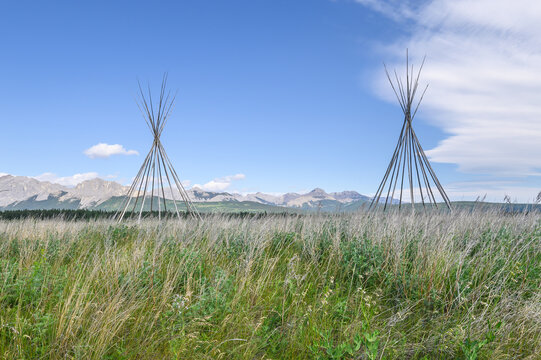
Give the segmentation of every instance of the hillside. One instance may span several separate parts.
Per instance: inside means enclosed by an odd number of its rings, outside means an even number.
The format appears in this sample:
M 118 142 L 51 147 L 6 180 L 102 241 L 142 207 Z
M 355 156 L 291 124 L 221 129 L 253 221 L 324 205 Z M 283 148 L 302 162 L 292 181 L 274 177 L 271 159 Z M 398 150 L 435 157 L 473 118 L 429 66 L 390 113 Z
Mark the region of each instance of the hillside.
M 0 178 L 0 210 L 49 209 L 77 209 L 100 210 L 116 210 L 120 205 L 121 201 L 128 190 L 127 186 L 97 178 L 90 180 L 84 181 L 74 187 L 68 187 L 27 177 L 6 175 Z M 346 211 L 350 208 L 356 208 L 364 203 L 369 202 L 371 198 L 354 191 L 327 193 L 322 189 L 317 188 L 305 194 L 293 193 L 288 193 L 280 195 L 272 195 L 259 192 L 250 194 L 205 191 L 199 188 L 192 188 L 187 191 L 190 198 L 201 212 L 257 211 L 276 212 L 289 208 L 299 211 L 309 210 L 330 212 L 339 211 Z M 166 189 L 166 205 L 173 209 L 172 197 L 170 190 Z M 150 200 L 148 203 L 150 211 Z

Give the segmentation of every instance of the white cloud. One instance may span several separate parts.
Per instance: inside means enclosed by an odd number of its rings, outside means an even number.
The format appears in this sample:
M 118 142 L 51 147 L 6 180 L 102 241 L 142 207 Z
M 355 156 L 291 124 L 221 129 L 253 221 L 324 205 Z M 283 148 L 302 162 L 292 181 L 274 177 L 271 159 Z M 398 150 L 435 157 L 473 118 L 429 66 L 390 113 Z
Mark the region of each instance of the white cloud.
M 504 197 L 509 196 L 512 202 L 529 203 L 533 203 L 541 190 L 541 187 L 527 186 L 520 181 L 490 180 L 481 181 L 477 180 L 470 181 L 452 182 L 445 185 L 445 192 L 452 201 L 473 201 L 477 199 L 482 199 L 489 202 L 504 202 Z M 409 187 L 404 190 L 402 198 L 404 202 L 411 202 L 411 197 Z M 443 198 L 436 189 L 436 187 L 431 185 L 432 191 L 437 202 L 443 202 Z M 421 203 L 421 193 L 418 187 L 414 189 L 414 199 L 416 203 Z M 422 190 L 425 201 L 429 202 L 427 189 L 423 185 Z M 394 199 L 398 200 L 400 196 L 398 188 L 394 195 Z M 385 192 L 381 197 L 385 197 Z M 371 197 L 376 194 L 370 194 Z
M 113 155 L 138 155 L 139 153 L 135 150 L 126 150 L 122 145 L 118 144 L 114 144 L 112 145 L 104 143 L 100 143 L 95 145 L 84 151 L 84 154 L 91 158 L 107 158 Z
M 220 178 L 217 178 L 206 183 L 202 185 L 198 184 L 194 184 L 192 188 L 198 188 L 207 191 L 218 192 L 223 191 L 230 187 L 231 183 L 236 180 L 241 180 L 245 178 L 245 174 L 237 174 L 235 175 L 231 175 Z
M 414 62 L 419 64 L 423 55 L 428 55 L 422 78 L 431 84 L 421 108 L 422 116 L 450 135 L 427 153 L 433 162 L 457 164 L 460 171 L 475 174 L 485 174 L 503 178 L 541 175 L 541 104 L 539 97 L 541 90 L 541 2 L 528 0 L 434 0 L 422 2 L 420 6 L 397 6 L 397 1 L 356 0 L 361 3 L 397 21 L 404 21 L 405 28 L 411 29 L 411 34 L 385 48 L 386 56 L 394 61 L 397 69 L 402 70 L 404 65 L 405 48 L 409 48 Z M 381 69 L 377 82 L 378 92 L 385 91 L 385 99 L 395 99 Z
M 84 181 L 93 179 L 99 176 L 97 172 L 86 172 L 88 173 L 73 174 L 75 175 L 64 177 L 59 177 L 53 173 L 46 173 L 32 177 L 40 181 L 47 181 L 52 183 L 56 183 L 62 185 L 72 187 Z
M 379 0 L 354 0 L 358 3 L 371 8 L 376 11 L 379 12 L 396 21 L 401 21 L 401 20 L 414 18 L 416 14 L 415 13 L 413 5 L 411 1 L 401 0 L 389 0 L 385 1 Z
M 509 196 L 512 202 L 533 203 L 541 190 L 539 187 L 525 186 L 520 182 L 495 180 L 496 181 L 480 181 L 458 182 L 447 184 L 446 189 L 448 195 L 456 201 L 465 200 L 469 200 L 484 199 L 490 202 L 505 202 L 504 197 Z

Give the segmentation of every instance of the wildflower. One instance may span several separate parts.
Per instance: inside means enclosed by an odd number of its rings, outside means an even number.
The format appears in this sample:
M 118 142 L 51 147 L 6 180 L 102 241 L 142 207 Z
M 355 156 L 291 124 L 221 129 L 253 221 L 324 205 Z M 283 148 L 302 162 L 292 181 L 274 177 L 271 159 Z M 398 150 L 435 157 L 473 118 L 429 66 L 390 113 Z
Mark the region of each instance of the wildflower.
M 175 294 L 173 298 L 173 301 L 171 305 L 173 309 L 174 309 L 180 314 L 189 307 L 190 298 L 179 294 Z

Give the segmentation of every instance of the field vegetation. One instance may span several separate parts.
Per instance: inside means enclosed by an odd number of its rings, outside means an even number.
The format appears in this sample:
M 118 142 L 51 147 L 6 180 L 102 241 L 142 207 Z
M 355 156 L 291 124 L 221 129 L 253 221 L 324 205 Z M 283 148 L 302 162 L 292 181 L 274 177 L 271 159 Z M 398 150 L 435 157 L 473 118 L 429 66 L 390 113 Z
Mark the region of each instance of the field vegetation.
M 129 222 L 119 225 L 105 219 L 79 221 L 25 219 L 0 222 L 0 359 L 446 359 L 540 359 L 541 349 L 541 216 L 536 213 L 457 212 L 450 214 L 411 214 L 271 215 L 255 217 L 207 216 L 202 223 L 188 218 L 182 220 Z

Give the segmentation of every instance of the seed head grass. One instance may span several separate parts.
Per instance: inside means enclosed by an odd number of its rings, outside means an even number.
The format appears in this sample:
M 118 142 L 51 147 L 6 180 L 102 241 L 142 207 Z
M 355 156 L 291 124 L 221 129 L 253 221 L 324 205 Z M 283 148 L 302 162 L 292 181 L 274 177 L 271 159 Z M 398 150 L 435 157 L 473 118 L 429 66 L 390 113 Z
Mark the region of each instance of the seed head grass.
M 541 217 L 535 213 L 513 215 L 479 211 L 471 212 L 404 214 L 397 213 L 285 216 L 277 215 L 255 218 L 239 218 L 216 215 L 199 222 L 191 219 L 118 224 L 108 221 L 21 220 L 0 222 L 0 359 L 14 359 L 541 359 Z

